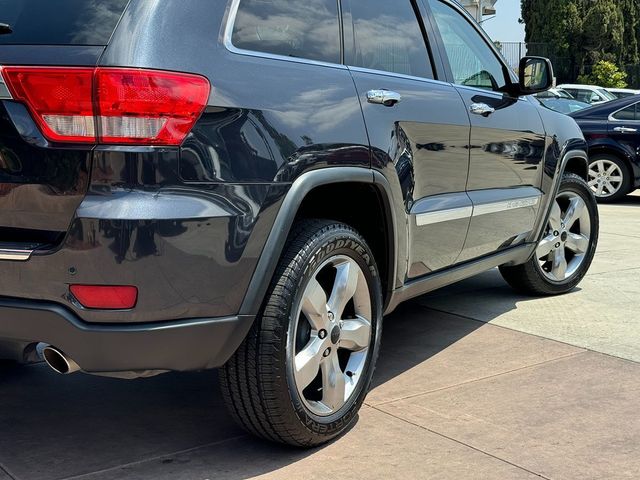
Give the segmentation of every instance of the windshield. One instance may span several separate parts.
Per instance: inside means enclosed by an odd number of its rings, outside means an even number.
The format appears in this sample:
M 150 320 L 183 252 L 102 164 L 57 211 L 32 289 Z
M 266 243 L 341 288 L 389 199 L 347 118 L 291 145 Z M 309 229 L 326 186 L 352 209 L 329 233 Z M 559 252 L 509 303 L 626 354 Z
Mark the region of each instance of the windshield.
M 598 93 L 606 99 L 609 100 L 614 100 L 618 98 L 610 92 L 604 89 L 597 89 Z
M 107 44 L 129 0 L 0 0 L 0 23 L 9 24 L 10 32 L 0 33 L 0 45 L 20 44 L 25 45 L 97 45 L 102 46 Z

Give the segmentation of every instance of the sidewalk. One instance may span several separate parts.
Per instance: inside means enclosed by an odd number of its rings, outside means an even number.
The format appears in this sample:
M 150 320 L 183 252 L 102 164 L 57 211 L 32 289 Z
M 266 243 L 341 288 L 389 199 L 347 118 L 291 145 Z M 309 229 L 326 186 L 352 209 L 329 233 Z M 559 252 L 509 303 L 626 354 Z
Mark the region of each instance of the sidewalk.
M 638 479 L 640 475 L 640 331 L 638 312 L 640 260 L 640 197 L 632 197 L 626 204 L 602 207 L 601 245 L 594 267 L 577 292 L 554 299 L 530 299 L 513 294 L 494 271 L 411 302 L 386 319 L 382 353 L 372 391 L 355 427 L 339 440 L 323 448 L 310 451 L 295 450 L 255 440 L 238 429 L 225 414 L 213 372 L 165 376 L 130 382 L 77 375 L 59 378 L 41 366 L 0 372 L 0 480 L 107 479 L 187 480 L 265 478 L 362 479 L 422 478 L 427 479 Z

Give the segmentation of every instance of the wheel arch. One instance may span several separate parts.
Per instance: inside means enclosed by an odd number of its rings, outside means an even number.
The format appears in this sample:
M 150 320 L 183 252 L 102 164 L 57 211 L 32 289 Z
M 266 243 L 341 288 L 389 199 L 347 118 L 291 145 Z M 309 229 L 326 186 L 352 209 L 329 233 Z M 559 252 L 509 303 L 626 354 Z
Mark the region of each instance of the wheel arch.
M 240 312 L 253 312 L 252 316 L 258 314 L 291 230 L 297 219 L 320 217 L 347 223 L 360 232 L 372 249 L 380 272 L 383 289 L 385 309 L 390 299 L 396 273 L 398 240 L 396 222 L 389 183 L 383 175 L 370 169 L 357 167 L 334 167 L 305 173 L 293 183 L 282 204 L 269 234 L 241 306 Z M 370 216 L 358 215 L 366 206 L 371 210 L 371 205 L 366 203 L 375 199 L 382 208 L 383 220 Z M 347 198 L 340 196 L 339 201 L 324 201 L 320 205 L 318 200 L 328 194 L 341 195 L 349 194 Z M 377 238 L 377 233 L 383 236 Z
M 566 160 L 562 173 L 571 173 L 575 174 L 579 176 L 584 180 L 588 182 L 589 163 L 588 159 L 584 156 L 572 156 Z

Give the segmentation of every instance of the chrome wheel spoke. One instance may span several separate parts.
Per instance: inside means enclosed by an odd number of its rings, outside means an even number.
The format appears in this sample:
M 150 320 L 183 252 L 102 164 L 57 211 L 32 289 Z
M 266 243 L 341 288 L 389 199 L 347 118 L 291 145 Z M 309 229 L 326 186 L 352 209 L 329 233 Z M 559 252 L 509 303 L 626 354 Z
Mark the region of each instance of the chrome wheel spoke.
M 551 234 L 544 238 L 540 243 L 536 251 L 537 258 L 540 259 L 546 258 L 551 252 L 554 248 L 555 244 L 557 241 L 556 237 Z
M 343 406 L 345 402 L 346 382 L 345 376 L 340 367 L 337 351 L 333 351 L 329 357 L 321 364 L 322 376 L 322 404 L 334 412 Z
M 612 176 L 607 179 L 611 182 L 622 182 L 623 178 L 620 176 Z
M 544 276 L 552 282 L 564 282 L 571 278 L 579 271 L 587 256 L 591 243 L 591 233 L 592 227 L 591 212 L 586 200 L 580 195 L 572 191 L 560 192 L 554 203 L 547 230 L 547 236 L 542 239 L 536 249 L 537 265 Z M 603 183 L 600 176 L 596 182 L 599 189 L 603 189 Z M 553 226 L 559 216 L 559 228 Z
M 568 266 L 564 250 L 562 247 L 554 251 L 552 269 L 551 267 L 551 272 L 556 279 L 561 281 L 565 279 Z
M 554 201 L 553 204 L 549 220 L 550 226 L 555 230 L 560 230 L 562 221 L 561 216 L 562 213 L 560 206 L 557 201 Z
M 566 247 L 573 252 L 577 254 L 583 254 L 587 252 L 589 245 L 589 238 L 581 234 L 569 233 L 567 239 L 566 243 Z
M 345 320 L 342 327 L 340 347 L 355 351 L 361 350 L 366 348 L 370 345 L 371 329 L 371 325 L 368 320 L 360 316 L 355 319 Z
M 606 189 L 609 194 L 614 194 L 617 190 L 617 188 L 613 186 L 611 182 L 607 180 L 607 181 L 604 182 L 604 185 Z
M 341 318 L 347 304 L 353 297 L 357 289 L 359 273 L 360 269 L 354 260 L 348 259 L 336 266 L 336 276 L 334 285 L 328 302 L 329 310 L 333 313 L 335 318 Z
M 289 368 L 293 371 L 295 386 L 306 408 L 317 416 L 329 416 L 342 408 L 357 391 L 368 362 L 368 349 L 372 342 L 374 310 L 368 281 L 364 271 L 354 259 L 345 255 L 336 255 L 324 261 L 313 273 L 297 306 L 297 315 L 293 316 L 297 321 L 294 331 L 289 336 L 288 351 L 293 350 L 294 354 L 290 358 Z
M 606 172 L 606 175 L 609 176 L 613 175 L 617 170 L 618 169 L 617 165 L 613 164 L 611 164 L 611 165 Z
M 575 223 L 584 213 L 586 206 L 585 202 L 579 197 L 575 197 L 571 199 L 568 209 L 565 214 L 564 218 L 563 223 L 566 229 L 570 229 Z
M 294 374 L 297 386 L 300 390 L 304 390 L 317 376 L 319 371 L 323 353 L 325 349 L 323 340 L 315 338 L 303 349 L 295 356 L 295 367 Z
M 312 278 L 304 293 L 302 304 L 302 311 L 305 316 L 313 328 L 317 331 L 325 327 L 328 312 L 327 305 L 327 297 L 324 290 L 316 278 Z

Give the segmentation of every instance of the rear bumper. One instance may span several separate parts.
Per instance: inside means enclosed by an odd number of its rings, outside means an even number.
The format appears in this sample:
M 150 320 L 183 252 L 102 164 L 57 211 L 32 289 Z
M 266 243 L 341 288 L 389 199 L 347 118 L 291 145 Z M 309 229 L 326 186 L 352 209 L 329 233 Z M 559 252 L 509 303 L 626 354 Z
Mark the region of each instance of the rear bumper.
M 206 318 L 168 322 L 129 325 L 107 324 L 88 324 L 62 306 L 52 303 L 44 303 L 5 298 L 0 298 L 0 344 L 27 345 L 41 342 L 55 346 L 76 362 L 87 373 L 103 374 L 125 372 L 137 377 L 167 371 L 184 371 L 214 368 L 221 366 L 228 360 L 244 339 L 252 324 L 254 316 L 239 316 L 219 318 Z

